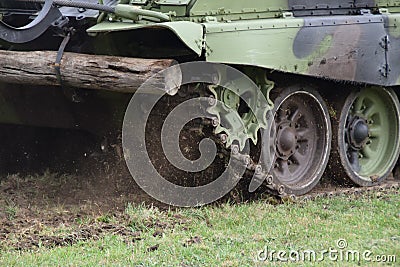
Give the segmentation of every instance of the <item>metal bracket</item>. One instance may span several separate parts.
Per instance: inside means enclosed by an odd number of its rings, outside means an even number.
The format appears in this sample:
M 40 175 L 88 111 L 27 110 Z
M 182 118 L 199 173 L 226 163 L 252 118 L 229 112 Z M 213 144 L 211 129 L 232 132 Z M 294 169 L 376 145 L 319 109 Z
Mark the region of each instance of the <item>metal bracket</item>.
M 217 23 L 218 21 L 217 17 L 211 16 L 207 16 L 204 18 L 204 22 L 209 23 Z
M 360 15 L 371 15 L 371 10 L 367 9 L 362 9 L 358 12 L 360 12 Z
M 389 49 L 390 41 L 389 36 L 385 35 L 387 36 L 385 36 L 381 38 L 381 42 L 379 43 L 381 47 L 387 51 Z
M 378 10 L 379 14 L 383 14 L 386 15 L 390 14 L 390 13 L 389 9 L 385 8 L 381 8 L 379 9 Z
M 293 18 L 294 18 L 294 16 L 293 12 L 283 12 L 282 14 L 282 18 L 286 19 Z
M 385 63 L 387 64 L 385 64 L 382 66 L 381 67 L 379 70 L 380 74 L 384 77 L 386 78 L 388 77 L 391 70 L 389 64 Z
M 379 69 L 380 74 L 384 77 L 386 78 L 389 76 L 391 69 L 389 65 L 388 53 L 390 44 L 390 39 L 388 35 L 382 37 L 381 41 L 379 44 L 385 51 L 385 62 L 383 66 Z

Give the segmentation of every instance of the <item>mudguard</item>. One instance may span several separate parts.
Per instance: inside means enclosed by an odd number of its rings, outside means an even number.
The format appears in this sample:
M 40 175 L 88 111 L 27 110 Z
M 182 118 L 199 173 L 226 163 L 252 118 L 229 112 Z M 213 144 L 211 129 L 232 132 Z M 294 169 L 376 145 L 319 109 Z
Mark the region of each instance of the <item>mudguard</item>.
M 92 34 L 97 33 L 111 32 L 120 31 L 127 31 L 140 29 L 153 28 L 162 28 L 167 29 L 171 31 L 189 48 L 195 53 L 199 56 L 202 54 L 203 32 L 203 25 L 196 23 L 185 21 L 178 21 L 174 22 L 169 22 L 149 24 L 137 24 L 121 22 L 102 22 L 88 29 L 87 32 Z

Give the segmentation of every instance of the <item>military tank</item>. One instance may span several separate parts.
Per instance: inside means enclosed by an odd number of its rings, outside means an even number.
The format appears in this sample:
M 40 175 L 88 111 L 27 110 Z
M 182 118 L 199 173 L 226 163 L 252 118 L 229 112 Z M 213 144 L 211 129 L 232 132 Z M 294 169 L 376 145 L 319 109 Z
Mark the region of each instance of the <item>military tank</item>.
M 115 132 L 122 129 L 124 114 L 131 99 L 142 83 L 156 73 L 169 67 L 190 62 L 207 62 L 212 70 L 217 63 L 229 66 L 230 71 L 220 71 L 215 67 L 216 76 L 191 73 L 193 86 L 177 88 L 173 93 L 164 88 L 168 96 L 167 102 L 199 96 L 208 99 L 208 117 L 199 121 L 201 125 L 212 129 L 209 134 L 225 153 L 242 163 L 253 176 L 252 191 L 262 184 L 269 192 L 282 196 L 298 196 L 311 194 L 327 170 L 329 179 L 344 185 L 369 188 L 398 187 L 397 182 L 387 180 L 396 166 L 400 152 L 400 106 L 398 98 L 400 79 L 400 65 L 397 60 L 400 47 L 400 0 L 339 0 L 326 2 L 318 0 L 221 1 L 199 0 L 107 0 L 100 1 L 33 0 L 2 0 L 0 4 L 0 93 L 2 102 L 0 119 L 1 123 L 88 130 L 99 136 L 117 139 Z M 182 80 L 182 75 L 189 75 L 181 70 L 163 80 Z M 236 70 L 246 76 L 248 80 L 228 78 Z M 161 104 L 160 114 L 169 109 Z M 258 90 L 249 90 L 250 81 Z M 236 90 L 226 90 L 227 83 Z M 129 157 L 142 157 L 132 152 Z M 189 141 L 193 133 L 187 132 Z M 218 80 L 219 85 L 209 85 Z

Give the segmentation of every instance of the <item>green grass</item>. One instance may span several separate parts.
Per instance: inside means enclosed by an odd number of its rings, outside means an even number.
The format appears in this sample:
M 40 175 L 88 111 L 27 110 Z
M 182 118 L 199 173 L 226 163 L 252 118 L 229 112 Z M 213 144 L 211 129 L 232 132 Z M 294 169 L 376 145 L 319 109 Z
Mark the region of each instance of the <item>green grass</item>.
M 130 218 L 129 226 L 140 233 L 140 240 L 108 235 L 96 241 L 81 242 L 67 247 L 47 248 L 40 248 L 34 251 L 18 252 L 11 250 L 0 251 L 0 266 L 35 266 L 39 265 L 54 266 L 95 266 L 99 265 L 118 266 L 236 266 L 272 265 L 268 261 L 264 262 L 257 260 L 257 253 L 265 248 L 272 250 L 296 251 L 315 250 L 319 259 L 319 252 L 331 248 L 337 249 L 337 240 L 346 239 L 348 246 L 344 251 L 357 250 L 361 253 L 369 249 L 374 255 L 395 255 L 400 263 L 400 196 L 394 193 L 386 196 L 367 196 L 356 199 L 344 198 L 325 199 L 301 204 L 285 204 L 276 206 L 260 202 L 237 205 L 224 204 L 219 206 L 194 209 L 181 209 L 173 211 L 161 211 L 153 207 L 136 206 L 128 205 L 124 214 Z M 331 261 L 327 254 L 321 266 L 377 266 L 376 262 L 350 262 Z M 316 262 L 300 262 L 304 266 L 317 265 Z M 107 215 L 100 220 L 112 221 Z M 282 264 L 274 261 L 272 266 Z

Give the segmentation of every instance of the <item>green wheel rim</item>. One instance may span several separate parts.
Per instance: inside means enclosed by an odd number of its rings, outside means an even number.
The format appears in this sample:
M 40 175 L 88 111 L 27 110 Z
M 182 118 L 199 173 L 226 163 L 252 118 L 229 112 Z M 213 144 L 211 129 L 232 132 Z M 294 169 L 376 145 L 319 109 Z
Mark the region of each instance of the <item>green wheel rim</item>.
M 378 87 L 372 87 L 361 90 L 355 97 L 346 118 L 346 129 L 343 134 L 347 159 L 347 162 L 355 174 L 362 180 L 369 182 L 380 179 L 382 177 L 387 176 L 394 166 L 397 160 L 399 152 L 399 104 L 396 95 L 390 90 Z M 363 135 L 363 129 L 367 130 L 366 135 Z

